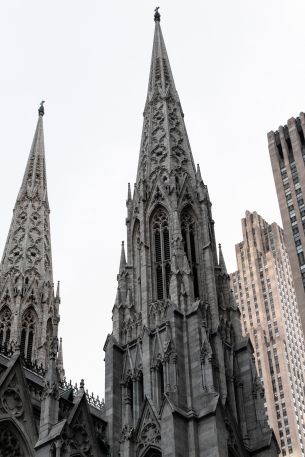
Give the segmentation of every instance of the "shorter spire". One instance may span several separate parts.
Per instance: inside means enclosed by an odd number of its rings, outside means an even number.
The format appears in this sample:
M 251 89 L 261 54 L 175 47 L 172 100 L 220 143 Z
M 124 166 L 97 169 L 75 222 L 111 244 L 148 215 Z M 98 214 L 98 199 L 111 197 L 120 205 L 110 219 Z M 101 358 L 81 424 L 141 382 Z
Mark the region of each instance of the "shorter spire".
M 219 266 L 223 271 L 223 272 L 227 274 L 227 270 L 222 251 L 221 245 L 219 242 Z
M 62 381 L 64 379 L 65 373 L 64 367 L 63 364 L 63 351 L 62 342 L 62 338 L 60 338 L 59 348 L 58 352 L 57 361 L 57 368 L 60 380 Z
M 154 11 L 155 11 L 154 17 L 154 21 L 156 22 L 160 22 L 161 15 L 160 15 L 159 11 L 160 7 L 156 7 Z
M 41 101 L 40 106 L 38 110 L 39 116 L 44 116 L 45 113 L 44 106 L 45 101 L 43 101 L 45 100 Z
M 122 241 L 121 253 L 120 264 L 119 273 L 122 273 L 126 265 L 126 258 L 125 254 L 124 241 Z
M 202 180 L 201 172 L 199 164 L 197 164 L 197 168 L 196 175 L 198 182 L 201 182 Z
M 57 302 L 60 303 L 60 281 L 57 282 L 56 298 Z

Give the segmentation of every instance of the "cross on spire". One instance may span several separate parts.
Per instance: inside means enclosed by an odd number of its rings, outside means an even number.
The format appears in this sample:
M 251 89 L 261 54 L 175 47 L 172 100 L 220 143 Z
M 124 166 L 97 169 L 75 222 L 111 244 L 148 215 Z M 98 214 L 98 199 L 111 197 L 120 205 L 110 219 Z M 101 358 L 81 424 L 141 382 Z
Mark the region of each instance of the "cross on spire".
M 159 11 L 160 7 L 156 7 L 154 11 L 155 11 L 155 13 L 154 18 L 155 22 L 160 22 L 160 18 L 161 18 Z

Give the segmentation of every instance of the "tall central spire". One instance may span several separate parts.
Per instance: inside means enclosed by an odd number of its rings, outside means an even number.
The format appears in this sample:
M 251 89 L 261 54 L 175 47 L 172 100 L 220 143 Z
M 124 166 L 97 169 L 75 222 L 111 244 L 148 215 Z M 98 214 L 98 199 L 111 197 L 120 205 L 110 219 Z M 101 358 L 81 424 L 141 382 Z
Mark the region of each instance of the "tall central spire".
M 137 179 L 138 184 L 141 179 L 150 179 L 159 173 L 165 171 L 169 174 L 181 170 L 185 171 L 191 178 L 195 179 L 195 169 L 190 146 L 183 117 L 184 117 L 175 84 L 161 29 L 160 20 L 160 14 L 156 8 L 155 17 L 155 27 L 153 47 L 147 96 L 144 113 L 144 120 Z

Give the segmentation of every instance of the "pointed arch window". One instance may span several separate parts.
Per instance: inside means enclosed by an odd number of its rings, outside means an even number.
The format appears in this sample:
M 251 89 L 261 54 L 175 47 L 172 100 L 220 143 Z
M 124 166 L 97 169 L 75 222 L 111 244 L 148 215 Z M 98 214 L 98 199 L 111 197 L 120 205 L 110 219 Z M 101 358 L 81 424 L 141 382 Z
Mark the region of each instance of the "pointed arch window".
M 187 208 L 181 213 L 181 226 L 182 234 L 184 242 L 184 247 L 189 264 L 192 273 L 194 289 L 194 297 L 199 299 L 198 265 L 197 240 L 196 222 L 191 210 Z
M 1 311 L 0 314 L 0 347 L 7 347 L 9 344 L 11 332 L 11 326 L 12 314 L 10 310 L 6 305 Z
M 2 422 L 0 429 L 0 441 L 1 445 L 0 454 L 2 456 L 12 456 L 25 457 L 30 454 L 25 450 L 25 446 L 23 446 L 23 440 L 20 434 L 13 425 L 7 422 Z
M 171 267 L 170 266 L 170 246 L 169 223 L 167 214 L 163 208 L 159 208 L 155 213 L 152 220 L 153 251 L 154 276 L 155 280 L 155 294 L 157 299 L 161 300 L 169 296 L 169 284 Z
M 31 362 L 33 355 L 33 348 L 36 326 L 37 320 L 36 315 L 33 309 L 28 309 L 24 314 L 22 319 L 21 342 L 20 346 L 21 354 L 27 362 Z

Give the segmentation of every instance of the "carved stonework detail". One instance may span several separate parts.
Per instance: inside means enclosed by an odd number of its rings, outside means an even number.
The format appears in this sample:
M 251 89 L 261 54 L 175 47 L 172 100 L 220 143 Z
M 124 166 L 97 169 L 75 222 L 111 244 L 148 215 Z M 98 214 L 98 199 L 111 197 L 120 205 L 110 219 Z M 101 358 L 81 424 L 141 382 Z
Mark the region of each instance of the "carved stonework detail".
M 0 424 L 0 457 L 14 457 L 12 456 L 21 457 L 26 457 L 26 456 L 21 446 L 20 440 L 17 437 L 6 424 Z
M 90 443 L 87 431 L 84 425 L 79 423 L 75 424 L 72 428 L 72 437 L 70 443 L 71 448 L 77 450 L 79 450 L 85 453 L 88 453 L 90 450 Z
M 17 388 L 8 387 L 3 393 L 1 396 L 1 403 L 4 411 L 7 413 L 16 417 L 21 417 L 24 411 L 23 404 L 20 394 L 19 389 Z

